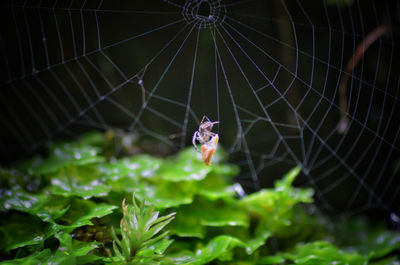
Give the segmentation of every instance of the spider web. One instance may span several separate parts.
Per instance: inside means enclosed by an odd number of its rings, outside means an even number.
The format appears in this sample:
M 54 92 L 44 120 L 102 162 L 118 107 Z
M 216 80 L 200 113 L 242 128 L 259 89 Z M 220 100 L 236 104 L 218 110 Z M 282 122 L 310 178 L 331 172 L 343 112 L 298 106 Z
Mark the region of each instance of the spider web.
M 153 139 L 177 151 L 189 145 L 203 115 L 220 122 L 217 126 L 221 144 L 229 153 L 231 160 L 243 168 L 238 180 L 251 191 L 269 185 L 295 164 L 303 168 L 299 184 L 312 185 L 316 191 L 316 200 L 325 210 L 355 213 L 377 208 L 387 211 L 399 211 L 400 179 L 395 167 L 400 154 L 399 139 L 399 97 L 400 75 L 400 43 L 390 26 L 398 23 L 400 8 L 399 1 L 350 1 L 218 0 L 163 0 L 118 2 L 107 0 L 27 1 L 2 2 L 1 15 L 7 20 L 2 25 L 0 44 L 2 68 L 0 106 L 2 160 L 11 161 L 23 154 L 30 154 L 52 139 L 68 136 L 74 137 L 90 129 L 123 128 Z M 367 46 L 364 42 L 374 29 L 385 24 L 387 30 Z M 359 61 L 346 71 L 346 65 L 361 44 L 364 49 Z M 346 80 L 345 89 L 341 86 L 341 80 Z

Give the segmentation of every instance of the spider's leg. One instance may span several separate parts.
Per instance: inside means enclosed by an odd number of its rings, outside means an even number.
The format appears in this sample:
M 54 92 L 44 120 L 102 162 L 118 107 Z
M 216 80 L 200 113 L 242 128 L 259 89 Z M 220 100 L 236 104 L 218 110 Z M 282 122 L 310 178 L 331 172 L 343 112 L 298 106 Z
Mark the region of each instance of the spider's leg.
M 195 148 L 197 152 L 201 152 L 200 151 L 197 146 L 196 144 L 196 140 L 198 137 L 198 131 L 196 131 L 193 136 L 192 141 L 192 143 Z
M 208 136 L 206 137 L 208 137 L 212 138 L 213 137 L 218 134 L 210 131 L 208 131 L 204 133 Z

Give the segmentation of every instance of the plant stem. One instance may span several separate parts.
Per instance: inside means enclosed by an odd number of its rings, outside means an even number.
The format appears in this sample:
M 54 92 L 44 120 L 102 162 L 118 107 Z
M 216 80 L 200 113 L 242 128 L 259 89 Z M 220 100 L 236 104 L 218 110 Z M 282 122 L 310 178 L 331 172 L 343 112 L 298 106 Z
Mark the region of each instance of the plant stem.
M 351 58 L 348 62 L 345 69 L 344 73 L 342 76 L 339 86 L 339 95 L 340 99 L 339 103 L 340 111 L 341 118 L 337 126 L 337 130 L 339 134 L 345 134 L 349 127 L 348 109 L 347 90 L 347 84 L 352 72 L 359 62 L 366 51 L 376 40 L 390 31 L 391 31 L 391 27 L 386 24 L 382 24 L 377 27 L 367 35 L 364 39 L 358 46 L 356 50 Z

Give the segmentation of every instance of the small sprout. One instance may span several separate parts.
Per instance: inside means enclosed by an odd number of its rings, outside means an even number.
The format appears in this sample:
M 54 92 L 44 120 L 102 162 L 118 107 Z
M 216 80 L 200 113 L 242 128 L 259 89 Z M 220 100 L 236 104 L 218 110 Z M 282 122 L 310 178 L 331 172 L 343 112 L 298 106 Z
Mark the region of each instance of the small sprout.
M 159 212 L 154 210 L 154 206 L 146 205 L 144 200 L 143 202 L 136 198 L 134 193 L 131 206 L 125 203 L 125 198 L 122 203 L 123 217 L 120 223 L 120 228 L 122 237 L 121 241 L 117 236 L 114 229 L 112 229 L 112 234 L 114 239 L 113 248 L 116 256 L 125 261 L 131 261 L 137 258 L 141 258 L 140 252 L 149 248 L 154 248 L 154 244 L 166 237 L 169 231 L 165 231 L 160 234 L 158 233 L 175 218 L 175 212 L 159 217 Z

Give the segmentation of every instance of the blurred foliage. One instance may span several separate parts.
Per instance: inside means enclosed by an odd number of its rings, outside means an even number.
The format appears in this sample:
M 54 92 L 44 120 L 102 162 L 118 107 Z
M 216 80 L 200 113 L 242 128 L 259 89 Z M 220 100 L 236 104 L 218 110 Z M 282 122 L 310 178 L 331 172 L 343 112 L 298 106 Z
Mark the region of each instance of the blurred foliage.
M 18 164 L 12 169 L 0 169 L 0 250 L 1 264 L 210 264 L 319 264 L 399 264 L 400 233 L 386 230 L 384 224 L 372 225 L 362 218 L 334 222 L 313 210 L 313 190 L 309 188 L 297 188 L 292 185 L 301 168 L 294 168 L 289 172 L 270 189 L 264 189 L 250 195 L 244 196 L 237 192 L 238 185 L 231 180 L 240 173 L 237 166 L 225 163 L 227 156 L 221 147 L 217 150 L 211 166 L 204 166 L 200 155 L 191 146 L 172 157 L 160 158 L 144 154 L 138 146 L 125 147 L 135 152 L 134 156 L 113 155 L 115 147 L 108 134 L 92 132 L 75 141 L 57 143 L 50 146 L 46 156 L 36 156 Z M 123 199 L 130 198 L 135 193 L 133 200 L 120 206 Z M 125 141 L 132 145 L 140 142 L 136 137 L 134 141 Z

